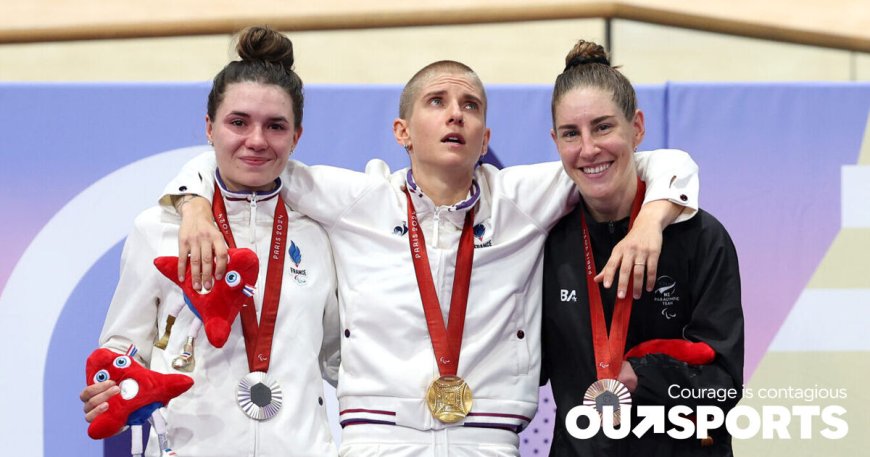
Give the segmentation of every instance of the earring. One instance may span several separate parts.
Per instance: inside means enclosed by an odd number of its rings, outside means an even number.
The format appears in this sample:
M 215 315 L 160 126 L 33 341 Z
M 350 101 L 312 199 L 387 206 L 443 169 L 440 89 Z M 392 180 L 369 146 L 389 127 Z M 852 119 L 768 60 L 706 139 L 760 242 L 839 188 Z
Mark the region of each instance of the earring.
M 410 153 L 411 148 L 410 144 L 404 144 L 403 146 L 406 152 L 406 153 Z
M 214 146 L 214 144 L 212 140 L 210 138 L 208 141 L 208 145 L 210 146 Z

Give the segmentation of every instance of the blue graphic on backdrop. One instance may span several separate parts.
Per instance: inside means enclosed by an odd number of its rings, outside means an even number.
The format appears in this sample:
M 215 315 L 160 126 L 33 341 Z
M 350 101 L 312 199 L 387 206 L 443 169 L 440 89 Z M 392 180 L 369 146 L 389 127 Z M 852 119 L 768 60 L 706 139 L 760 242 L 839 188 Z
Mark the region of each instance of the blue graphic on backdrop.
M 45 378 L 43 382 L 44 400 L 44 456 L 98 456 L 104 448 L 106 457 L 130 455 L 130 434 L 126 433 L 101 441 L 94 441 L 87 437 L 87 424 L 84 419 L 79 393 L 86 386 L 85 359 L 99 344 L 98 338 L 119 276 L 118 263 L 123 245 L 123 241 L 105 253 L 83 277 L 71 295 L 55 325 L 46 362 Z

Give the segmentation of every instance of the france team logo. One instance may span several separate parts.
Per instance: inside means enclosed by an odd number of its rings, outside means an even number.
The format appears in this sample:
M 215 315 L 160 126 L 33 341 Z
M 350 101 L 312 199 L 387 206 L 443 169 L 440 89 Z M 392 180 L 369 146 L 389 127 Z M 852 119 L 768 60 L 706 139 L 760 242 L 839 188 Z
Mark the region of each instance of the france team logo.
M 288 254 L 295 265 L 295 268 L 291 266 L 290 269 L 297 284 L 301 286 L 307 284 L 307 271 L 304 269 L 300 269 L 300 265 L 302 261 L 301 249 L 291 239 L 291 244 L 288 250 Z

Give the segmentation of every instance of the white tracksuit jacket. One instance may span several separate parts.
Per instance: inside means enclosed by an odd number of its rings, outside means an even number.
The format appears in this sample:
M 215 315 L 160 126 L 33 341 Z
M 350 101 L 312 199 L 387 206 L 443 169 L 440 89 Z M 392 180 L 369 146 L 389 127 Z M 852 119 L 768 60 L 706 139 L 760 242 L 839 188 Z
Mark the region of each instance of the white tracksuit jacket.
M 330 244 L 322 228 L 315 222 L 288 208 L 287 247 L 292 242 L 300 249 L 301 261 L 297 266 L 287 254 L 269 371 L 270 376 L 281 384 L 284 397 L 283 406 L 276 417 L 262 423 L 248 418 L 236 403 L 236 389 L 241 378 L 249 372 L 240 317 L 233 324 L 229 339 L 222 349 L 212 348 L 201 328 L 195 344 L 196 367 L 191 374 L 195 382 L 190 390 L 171 401 L 164 414 L 167 420 L 171 447 L 182 457 L 211 457 L 336 456 L 337 452 L 327 420 L 321 372 L 334 379 L 337 369 L 339 340 L 335 274 Z M 154 257 L 177 254 L 178 216 L 155 206 L 139 215 L 124 247 L 120 278 L 100 339 L 102 346 L 123 353 L 132 341 L 139 349 L 140 362 L 154 370 L 166 373 L 179 373 L 171 368 L 172 359 L 181 353 L 193 315 L 189 309 L 183 309 L 175 323 L 167 350 L 158 349 L 152 345 L 163 333 L 169 304 L 182 300 L 181 289 L 159 272 L 153 264 Z M 274 211 L 277 200 L 277 191 L 259 195 L 255 206 L 250 203 L 251 194 L 224 193 L 228 216 L 237 245 L 254 250 L 260 259 L 260 272 L 254 297 L 258 320 L 262 304 Z M 150 456 L 160 456 L 156 435 L 152 433 L 145 453 Z M 301 276 L 290 270 L 305 271 Z
M 467 208 L 475 206 L 475 251 L 458 375 L 466 379 L 474 395 L 472 412 L 461 422 L 447 426 L 432 417 L 423 398 L 430 383 L 439 376 L 427 328 L 410 253 L 407 231 L 407 202 L 403 191 L 409 172 L 408 168 L 391 173 L 384 161 L 372 160 L 363 173 L 327 166 L 308 166 L 291 160 L 282 178 L 285 183 L 283 195 L 290 205 L 322 224 L 332 242 L 338 280 L 341 327 L 341 358 L 338 391 L 342 427 L 358 424 L 391 424 L 423 431 L 457 427 L 502 428 L 518 432 L 529 423 L 537 410 L 540 351 L 542 248 L 548 231 L 576 202 L 576 189 L 559 162 L 496 169 L 488 164 L 478 167 L 473 176 L 480 193 L 457 205 L 438 207 L 417 189 L 411 194 L 424 234 L 433 278 L 446 323 L 460 233 Z M 666 199 L 689 207 L 680 220 L 693 216 L 697 207 L 698 185 L 696 164 L 682 151 L 664 150 L 651 160 L 649 151 L 636 154 L 640 175 L 648 184 L 646 200 Z M 213 154 L 206 153 L 188 163 L 181 175 L 168 185 L 162 203 L 167 204 L 169 194 L 198 194 L 210 198 L 213 184 L 207 178 L 215 166 Z

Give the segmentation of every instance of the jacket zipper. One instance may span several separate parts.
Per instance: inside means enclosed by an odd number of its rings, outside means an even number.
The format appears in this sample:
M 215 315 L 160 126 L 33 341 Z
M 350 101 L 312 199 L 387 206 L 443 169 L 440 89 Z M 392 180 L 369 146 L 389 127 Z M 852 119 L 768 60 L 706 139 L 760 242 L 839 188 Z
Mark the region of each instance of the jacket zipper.
M 441 207 L 435 207 L 433 214 L 433 234 L 431 246 L 433 248 L 438 246 L 439 236 L 440 215 Z
M 254 439 L 254 443 L 253 456 L 255 457 L 260 455 L 260 434 L 259 421 L 255 421 L 254 428 L 255 426 Z
M 257 208 L 257 197 L 256 193 L 252 193 L 250 203 L 250 227 L 249 231 L 250 235 L 250 242 L 255 245 L 256 239 L 256 227 L 255 220 Z

